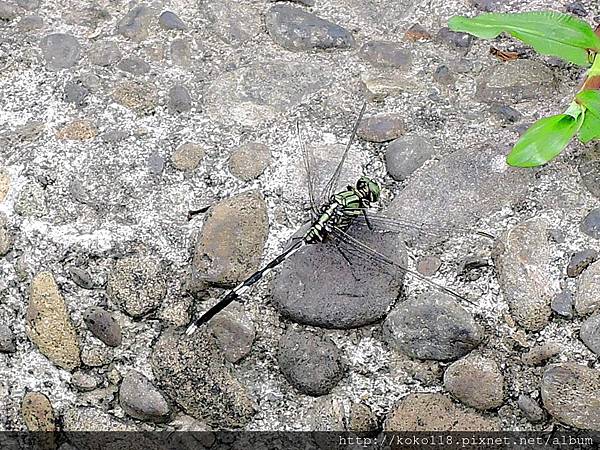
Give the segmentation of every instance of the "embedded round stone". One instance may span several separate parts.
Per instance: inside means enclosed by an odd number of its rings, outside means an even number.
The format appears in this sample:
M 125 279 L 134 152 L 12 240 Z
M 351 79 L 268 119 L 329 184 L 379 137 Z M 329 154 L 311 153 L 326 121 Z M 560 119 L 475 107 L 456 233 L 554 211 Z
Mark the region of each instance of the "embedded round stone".
M 244 181 L 249 181 L 258 178 L 265 170 L 271 161 L 271 153 L 269 149 L 266 145 L 256 142 L 250 142 L 239 147 L 233 152 L 229 160 L 229 167 L 232 174 Z
M 159 23 L 162 28 L 166 30 L 186 30 L 187 28 L 186 24 L 174 13 L 170 11 L 164 11 L 159 17 Z
M 371 41 L 364 44 L 359 51 L 359 56 L 374 65 L 386 67 L 392 67 L 397 68 L 410 66 L 412 59 L 412 55 L 410 51 L 402 48 L 399 43 L 388 41 Z
M 277 359 L 280 369 L 288 381 L 301 392 L 308 395 L 319 396 L 327 394 L 335 387 L 342 377 L 344 372 L 340 351 L 330 339 L 323 338 L 309 332 L 290 330 L 280 339 Z
M 124 376 L 119 389 L 119 402 L 124 411 L 129 415 L 133 417 L 141 420 L 157 422 L 163 422 L 167 420 L 170 412 L 170 408 L 166 400 L 160 391 L 142 374 L 133 370 Z
M 580 331 L 580 335 L 581 339 L 588 348 L 597 355 L 600 355 L 600 315 L 596 315 L 587 319 L 582 323 Z
M 116 347 L 120 345 L 122 340 L 121 329 L 120 325 L 111 313 L 99 307 L 89 307 L 83 316 L 87 326 L 94 335 L 108 346 Z
M 396 139 L 389 144 L 386 151 L 385 157 L 388 173 L 396 180 L 400 181 L 406 179 L 436 153 L 435 152 L 432 142 L 419 136 L 403 136 Z
M 365 118 L 361 121 L 357 130 L 357 136 L 367 141 L 380 143 L 393 140 L 400 137 L 405 131 L 405 123 L 399 114 L 382 114 Z
M 81 51 L 80 46 L 76 38 L 69 34 L 58 33 L 48 35 L 41 40 L 40 47 L 48 67 L 52 70 L 58 70 L 74 66 L 79 61 Z
M 277 274 L 273 290 L 273 304 L 283 316 L 297 322 L 327 328 L 339 328 L 344 329 L 357 327 L 372 323 L 384 317 L 396 299 L 403 283 L 403 274 L 393 268 L 382 265 L 356 254 L 352 247 L 342 244 L 338 247 L 333 242 L 326 242 L 321 244 L 305 247 L 282 264 L 281 271 Z M 353 230 L 349 230 L 352 236 L 374 249 L 386 255 L 398 264 L 405 265 L 407 258 L 404 243 L 396 236 L 386 233 L 374 233 L 366 228 L 356 226 Z

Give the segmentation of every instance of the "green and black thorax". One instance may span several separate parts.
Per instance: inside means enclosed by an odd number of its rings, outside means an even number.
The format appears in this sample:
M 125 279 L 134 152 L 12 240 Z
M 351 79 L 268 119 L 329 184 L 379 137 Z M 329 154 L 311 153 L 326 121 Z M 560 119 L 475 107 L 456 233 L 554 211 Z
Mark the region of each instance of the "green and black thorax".
M 348 185 L 346 189 L 331 196 L 328 203 L 322 206 L 319 216 L 305 234 L 304 237 L 305 242 L 310 243 L 322 242 L 330 231 L 335 228 L 346 231 L 356 218 L 364 214 L 371 204 L 378 201 L 380 194 L 380 188 L 377 182 L 363 175 L 357 182 L 355 186 Z

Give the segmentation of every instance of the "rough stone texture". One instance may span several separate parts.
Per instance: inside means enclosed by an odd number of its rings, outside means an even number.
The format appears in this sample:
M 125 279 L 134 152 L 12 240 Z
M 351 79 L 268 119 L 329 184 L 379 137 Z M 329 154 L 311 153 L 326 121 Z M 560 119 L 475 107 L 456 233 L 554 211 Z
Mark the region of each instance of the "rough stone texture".
M 234 303 L 221 313 L 212 319 L 209 324 L 210 330 L 214 336 L 217 345 L 228 361 L 235 363 L 245 357 L 250 351 L 256 335 L 255 329 L 254 325 L 245 313 L 241 305 Z
M 554 73 L 541 62 L 524 59 L 518 59 L 513 61 L 498 64 L 485 71 L 480 77 L 477 88 L 477 95 L 480 100 L 487 102 L 509 102 L 514 103 L 533 98 L 537 99 L 552 95 L 555 91 Z
M 29 431 L 34 432 L 48 431 L 52 432 L 56 430 L 56 427 L 54 411 L 51 403 L 47 396 L 40 392 L 27 392 L 23 398 L 21 406 L 21 415 L 24 423 Z
M 261 32 L 262 25 L 260 15 L 255 5 L 247 4 L 233 0 L 210 0 L 207 5 L 207 13 L 212 23 L 212 28 L 217 36 L 224 42 L 230 45 L 239 46 L 249 41 Z
M 583 219 L 580 226 L 580 230 L 587 235 L 591 237 L 596 239 L 600 239 L 600 208 L 595 208 L 590 211 Z
M 15 205 L 15 212 L 24 217 L 44 217 L 48 212 L 45 191 L 38 183 L 30 182 L 22 188 Z
M 417 271 L 421 274 L 425 276 L 432 276 L 437 272 L 441 265 L 442 261 L 438 257 L 434 256 L 426 256 L 422 258 L 417 262 Z
M 392 410 L 389 414 L 384 425 L 384 431 L 441 431 L 445 432 L 452 431 L 499 431 L 499 424 L 493 420 L 479 414 L 457 406 L 445 395 L 434 393 L 415 393 L 403 398 Z
M 453 49 L 462 50 L 468 49 L 471 45 L 473 40 L 473 36 L 467 33 L 457 32 L 452 31 L 447 27 L 443 27 L 437 32 L 436 39 Z
M 107 286 L 107 294 L 115 303 L 123 308 L 125 312 L 133 317 L 140 317 L 153 311 L 160 305 L 166 293 L 166 288 L 163 270 L 159 261 L 152 257 L 140 256 L 131 256 L 117 261 L 110 273 Z
M 541 386 L 541 394 L 544 406 L 549 413 L 556 419 L 568 425 L 581 429 L 600 431 L 600 371 L 575 363 L 563 363 L 561 364 L 553 365 L 546 369 L 543 376 Z
M 447 391 L 466 405 L 481 410 L 485 410 L 497 408 L 503 404 L 504 398 L 504 378 L 495 361 L 479 356 L 469 356 L 451 364 L 446 370 L 444 374 L 444 386 Z
M 135 42 L 140 42 L 144 40 L 148 37 L 148 29 L 150 22 L 153 18 L 154 13 L 152 9 L 143 4 L 141 4 L 132 8 L 117 24 L 117 32 L 125 37 L 130 39 Z
M 3 323 L 0 323 L 0 352 L 5 353 L 12 353 L 16 352 L 15 340 L 14 335 L 9 326 Z
M 374 322 L 384 317 L 397 297 L 403 281 L 403 273 L 382 267 L 370 261 L 352 254 L 352 250 L 343 247 L 342 252 L 338 251 L 332 242 L 317 245 L 305 247 L 281 265 L 281 271 L 277 274 L 273 290 L 273 304 L 282 315 L 296 322 L 327 328 L 353 328 Z M 394 235 L 374 233 L 362 227 L 351 234 L 370 247 L 387 255 L 395 262 L 404 266 L 407 258 L 404 243 Z
M 579 315 L 586 315 L 595 312 L 600 305 L 600 298 L 597 294 L 600 288 L 600 261 L 597 261 L 588 267 L 581 275 L 575 296 L 575 309 Z
M 230 286 L 244 279 L 258 269 L 268 231 L 268 220 L 265 203 L 261 194 L 255 191 L 246 192 L 222 201 L 211 209 L 205 222 L 195 247 L 192 265 L 192 289 L 203 289 L 207 283 L 225 286 Z
M 11 250 L 13 243 L 13 237 L 11 233 L 3 223 L 1 213 L 0 216 L 0 257 L 5 256 Z
M 144 75 L 150 71 L 150 65 L 145 61 L 139 57 L 133 55 L 129 57 L 123 59 L 116 65 L 119 69 L 132 74 L 137 75 Z
M 2 203 L 6 197 L 6 196 L 9 191 L 11 183 L 11 179 L 9 174 L 2 168 L 0 168 L 0 203 Z
M 551 307 L 552 311 L 558 315 L 567 319 L 571 319 L 573 316 L 573 311 L 574 301 L 573 296 L 571 292 L 567 290 L 563 290 L 554 296 L 551 302 Z
M 290 330 L 280 339 L 277 359 L 280 369 L 290 384 L 304 394 L 315 396 L 327 395 L 338 383 L 344 374 L 344 368 L 339 350 L 332 341 L 309 332 L 301 332 Z
M 388 172 L 395 180 L 401 181 L 407 178 L 416 170 L 435 154 L 435 150 L 431 141 L 422 137 L 421 136 L 404 136 L 394 140 L 387 147 L 385 155 L 386 164 Z
M 75 140 L 77 141 L 93 139 L 97 134 L 97 130 L 94 124 L 89 121 L 85 120 L 78 120 L 65 125 L 56 132 L 56 137 L 61 140 Z
M 379 426 L 377 418 L 370 407 L 366 404 L 353 402 L 350 407 L 348 425 L 348 430 L 358 434 L 368 434 L 376 432 L 379 428 Z
M 122 56 L 118 46 L 115 42 L 107 41 L 105 42 L 98 42 L 94 44 L 88 52 L 88 58 L 91 64 L 101 66 L 110 66 L 119 62 Z
M 159 22 L 160 26 L 166 30 L 186 30 L 187 28 L 186 24 L 172 11 L 164 11 L 159 17 Z
M 561 349 L 559 345 L 555 343 L 544 343 L 533 347 L 521 356 L 522 361 L 526 364 L 532 366 L 540 365 L 546 363 L 550 359 L 559 354 Z
M 600 356 L 600 315 L 596 315 L 587 319 L 582 323 L 580 331 L 580 335 L 581 339 L 588 348 L 596 354 Z
M 520 409 L 528 420 L 533 423 L 538 423 L 544 420 L 546 415 L 543 409 L 539 406 L 537 402 L 529 396 L 524 394 L 520 394 L 518 398 L 517 404 Z
M 118 103 L 130 109 L 140 115 L 147 115 L 152 113 L 156 107 L 158 102 L 156 92 L 154 86 L 146 83 L 124 81 L 117 86 L 112 93 L 113 99 Z
M 294 51 L 304 51 L 314 49 L 348 48 L 354 46 L 354 39 L 351 33 L 342 27 L 303 10 L 285 5 L 274 5 L 268 12 L 265 18 L 266 27 L 273 40 L 286 49 Z
M 357 131 L 357 136 L 362 139 L 372 142 L 383 142 L 390 141 L 399 137 L 405 132 L 405 124 L 403 118 L 398 115 L 380 115 L 376 116 L 368 117 L 362 120 Z
M 586 249 L 572 254 L 566 270 L 567 276 L 572 277 L 576 277 L 580 275 L 587 267 L 598 259 L 598 252 L 593 249 Z
M 428 40 L 432 38 L 432 36 L 423 26 L 418 23 L 413 23 L 404 35 L 404 39 L 411 42 L 423 41 Z
M 9 21 L 14 20 L 17 16 L 17 8 L 13 5 L 9 3 L 4 1 L 0 1 L 0 20 L 5 21 Z
M 81 52 L 79 43 L 76 38 L 69 34 L 57 33 L 45 36 L 40 42 L 40 47 L 48 68 L 52 70 L 59 70 L 72 67 L 79 61 Z
M 63 369 L 72 370 L 80 365 L 80 352 L 79 345 L 75 331 L 64 302 L 52 274 L 48 272 L 40 272 L 34 278 L 31 283 L 28 308 L 26 313 L 27 325 L 27 335 L 39 350 L 43 354 L 55 364 Z
M 171 112 L 176 113 L 181 113 L 189 111 L 192 107 L 192 99 L 188 90 L 185 86 L 181 85 L 175 85 L 169 89 L 168 98 L 168 107 Z
M 180 145 L 173 154 L 171 158 L 173 164 L 176 169 L 183 171 L 191 171 L 197 168 L 204 157 L 205 152 L 202 146 L 198 144 L 188 142 Z
M 480 149 L 464 149 L 442 158 L 439 162 L 428 167 L 421 171 L 419 178 L 405 188 L 396 196 L 387 209 L 391 216 L 419 223 L 426 223 L 445 228 L 460 227 L 471 228 L 476 221 L 510 205 L 517 204 L 526 194 L 533 179 L 533 173 L 508 167 L 504 162 L 506 150 L 493 145 Z M 425 236 L 420 239 L 424 243 L 440 241 L 440 236 Z
M 468 311 L 447 295 L 439 292 L 433 291 L 405 301 L 399 304 L 388 317 L 383 325 L 385 339 L 391 347 L 414 358 L 449 361 L 457 359 L 467 354 L 479 344 L 483 337 L 483 331 Z
M 92 391 L 98 387 L 98 380 L 93 376 L 89 374 L 85 373 L 81 371 L 76 371 L 71 378 L 71 384 L 76 387 L 79 391 L 86 392 Z
M 120 345 L 122 340 L 121 329 L 120 324 L 110 312 L 98 307 L 89 307 L 84 314 L 84 319 L 88 328 L 96 337 L 109 346 L 115 347 Z
M 136 371 L 132 370 L 124 376 L 119 389 L 119 404 L 127 414 L 135 418 L 146 421 L 161 422 L 167 421 L 170 411 L 169 405 L 163 396 L 144 375 Z
M 508 231 L 499 241 L 495 250 L 494 260 L 499 274 L 499 280 L 510 307 L 511 314 L 520 325 L 529 330 L 539 330 L 545 327 L 551 313 L 550 304 L 554 294 L 552 287 L 554 280 L 549 270 L 551 263 L 550 249 L 547 238 L 548 231 L 546 222 L 540 219 L 534 218 L 518 225 Z M 524 285 L 522 280 L 529 280 Z
M 189 337 L 168 333 L 163 334 L 154 347 L 151 360 L 156 382 L 162 390 L 188 414 L 217 428 L 238 428 L 247 424 L 254 412 L 253 405 L 243 385 L 234 378 L 225 366 L 223 356 L 208 333 L 201 329 Z
M 271 154 L 268 146 L 257 142 L 249 142 L 237 148 L 232 154 L 229 160 L 229 166 L 231 173 L 242 180 L 247 181 L 257 178 L 261 175 L 271 162 Z
M 81 287 L 85 289 L 91 289 L 94 287 L 94 283 L 89 273 L 85 270 L 74 266 L 70 266 L 68 270 L 70 276 L 74 283 Z
M 397 68 L 410 66 L 412 62 L 412 55 L 409 50 L 403 49 L 399 43 L 388 41 L 371 41 L 364 44 L 359 51 L 359 55 L 364 59 L 372 64 L 379 66 Z

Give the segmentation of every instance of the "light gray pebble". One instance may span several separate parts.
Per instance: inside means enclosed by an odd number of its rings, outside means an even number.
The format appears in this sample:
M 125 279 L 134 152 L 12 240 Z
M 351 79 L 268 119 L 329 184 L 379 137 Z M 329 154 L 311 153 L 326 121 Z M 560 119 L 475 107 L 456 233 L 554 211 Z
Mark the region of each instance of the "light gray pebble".
M 336 386 L 343 376 L 344 372 L 340 351 L 330 339 L 320 337 L 310 332 L 290 330 L 280 339 L 277 358 L 280 369 L 287 380 L 302 393 L 313 396 L 319 396 L 327 394 Z
M 147 6 L 143 4 L 141 4 L 134 7 L 121 19 L 119 21 L 117 25 L 117 32 L 135 42 L 140 42 L 144 40 L 148 37 L 148 29 L 154 12 Z
M 29 11 L 33 11 L 39 8 L 41 3 L 41 0 L 16 0 L 16 4 L 20 7 Z
M 107 345 L 112 347 L 116 347 L 120 345 L 122 341 L 121 327 L 119 323 L 111 313 L 99 307 L 89 307 L 84 314 L 84 320 L 88 328 L 92 333 L 95 336 Z
M 159 17 L 159 23 L 162 28 L 166 30 L 186 30 L 187 28 L 186 24 L 174 13 L 170 11 L 164 11 Z
M 239 303 L 234 303 L 221 313 L 212 319 L 209 324 L 209 329 L 215 337 L 217 345 L 221 350 L 228 361 L 236 363 L 249 353 L 256 335 L 255 328 L 252 322 L 245 313 L 243 308 Z
M 600 208 L 595 208 L 590 211 L 581 222 L 580 229 L 583 233 L 591 237 L 596 239 L 600 239 Z
M 5 256 L 11 250 L 13 243 L 13 237 L 11 233 L 8 229 L 5 224 L 4 225 L 0 219 L 0 257 Z
M 418 272 L 425 276 L 431 276 L 435 274 L 439 269 L 442 263 L 442 261 L 436 256 L 425 256 L 419 260 L 416 267 Z
M 453 75 L 448 66 L 444 65 L 439 65 L 436 69 L 433 75 L 433 79 L 437 82 L 441 84 L 446 86 L 450 86 L 454 84 L 455 79 Z
M 192 106 L 192 99 L 188 90 L 185 86 L 181 85 L 176 85 L 170 88 L 168 96 L 168 107 L 171 112 L 176 113 L 181 113 L 186 112 L 190 110 Z
M 528 420 L 532 423 L 538 423 L 544 420 L 545 416 L 544 410 L 540 407 L 538 403 L 528 395 L 524 394 L 520 394 L 518 398 L 517 404 L 520 409 Z
M 86 100 L 89 95 L 89 89 L 85 86 L 79 81 L 75 80 L 76 81 L 66 81 L 64 88 L 63 98 L 65 102 L 74 104 L 75 106 L 80 107 L 84 105 Z
M 594 315 L 585 320 L 581 325 L 580 334 L 581 339 L 588 348 L 597 355 L 600 355 L 600 315 Z
M 388 144 L 385 155 L 386 164 L 388 173 L 396 180 L 401 181 L 407 178 L 435 154 L 435 150 L 431 141 L 425 138 L 414 135 L 400 137 Z
M 68 270 L 70 276 L 74 283 L 81 287 L 85 289 L 92 289 L 94 286 L 94 284 L 89 273 L 85 270 L 75 266 L 70 266 Z
M 151 154 L 148 160 L 148 164 L 150 171 L 153 175 L 161 175 L 164 169 L 165 164 L 165 160 L 159 152 L 156 150 L 151 153 Z
M 587 315 L 595 312 L 600 305 L 600 299 L 598 295 L 598 292 L 600 288 L 600 261 L 596 261 L 587 268 L 582 274 L 578 281 L 578 285 L 574 299 L 574 303 L 575 309 L 579 315 Z
M 142 59 L 134 55 L 119 61 L 117 68 L 126 72 L 136 75 L 143 75 L 149 72 L 150 68 L 149 64 Z
M 12 331 L 9 326 L 3 323 L 0 323 L 0 352 L 5 353 L 12 353 L 16 352 L 16 348 L 14 335 Z
M 105 67 L 113 65 L 119 62 L 122 56 L 118 46 L 115 42 L 109 41 L 101 41 L 94 43 L 88 53 L 88 61 L 92 64 Z
M 44 190 L 40 184 L 31 182 L 24 186 L 18 196 L 15 206 L 15 212 L 20 215 L 26 217 L 44 217 L 48 212 L 46 201 L 46 195 Z
M 103 142 L 111 144 L 117 143 L 128 138 L 131 134 L 129 132 L 122 130 L 111 130 L 104 133 L 100 136 Z
M 43 19 L 39 16 L 35 15 L 27 16 L 22 17 L 18 24 L 18 28 L 22 31 L 33 31 L 40 30 L 44 27 L 44 23 Z
M 132 370 L 124 376 L 119 389 L 119 403 L 125 412 L 132 417 L 142 420 L 156 422 L 163 422 L 169 419 L 170 408 L 165 398 L 159 390 L 142 374 L 136 371 Z
M 46 35 L 40 42 L 40 47 L 49 69 L 54 70 L 59 70 L 76 65 L 80 58 L 81 51 L 79 43 L 76 38 L 69 34 L 59 33 Z
M 229 168 L 232 174 L 244 181 L 249 181 L 258 178 L 264 171 L 271 162 L 271 154 L 270 150 L 266 145 L 256 142 L 249 142 L 237 148 L 231 155 L 229 162 Z
M 9 3 L 4 1 L 0 1 L 0 21 L 9 21 L 14 20 L 17 16 L 17 10 L 15 6 Z
M 412 53 L 407 49 L 402 48 L 401 44 L 389 41 L 369 41 L 362 46 L 359 51 L 359 56 L 374 65 L 386 67 L 400 68 L 403 67 L 409 67 L 412 62 Z
M 93 376 L 84 372 L 78 370 L 72 374 L 71 379 L 71 384 L 75 387 L 80 391 L 84 392 L 88 392 L 94 390 L 98 385 L 98 380 Z

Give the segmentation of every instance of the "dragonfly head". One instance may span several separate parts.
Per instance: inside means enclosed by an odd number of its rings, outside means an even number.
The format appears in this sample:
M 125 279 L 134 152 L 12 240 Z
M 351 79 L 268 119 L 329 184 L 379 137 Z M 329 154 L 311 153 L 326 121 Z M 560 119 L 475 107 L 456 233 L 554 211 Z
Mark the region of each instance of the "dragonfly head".
M 356 183 L 356 188 L 357 192 L 361 195 L 363 199 L 370 203 L 374 203 L 377 202 L 380 196 L 380 188 L 379 184 L 375 181 L 363 175 Z

